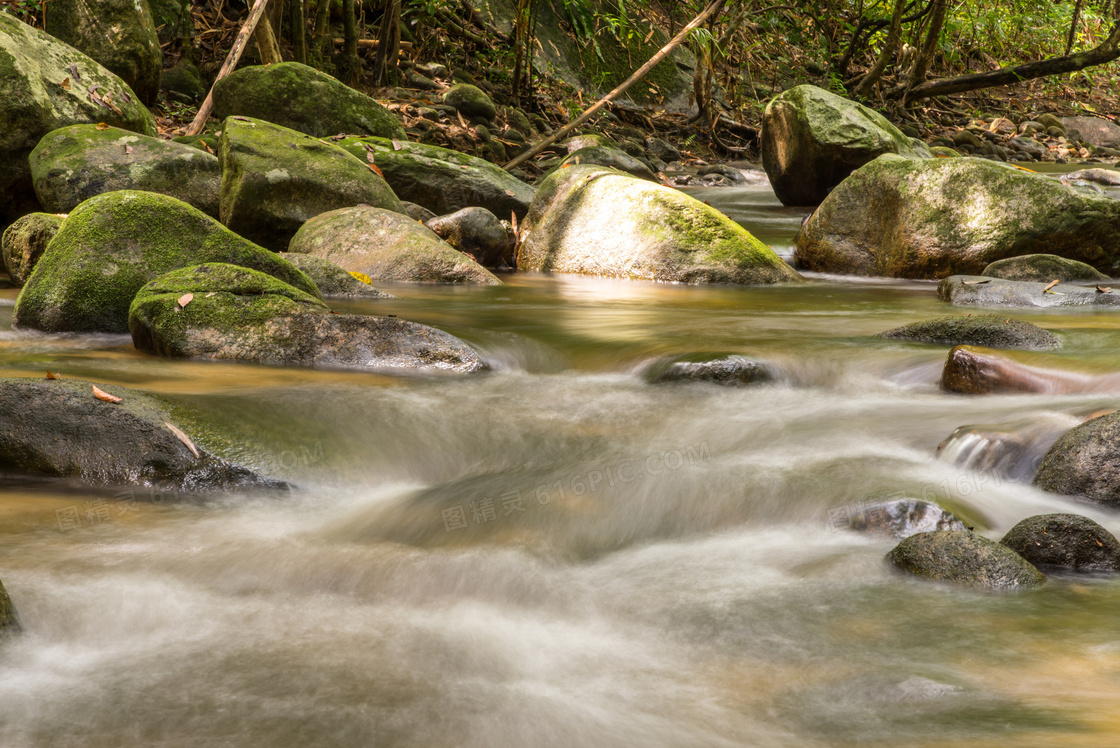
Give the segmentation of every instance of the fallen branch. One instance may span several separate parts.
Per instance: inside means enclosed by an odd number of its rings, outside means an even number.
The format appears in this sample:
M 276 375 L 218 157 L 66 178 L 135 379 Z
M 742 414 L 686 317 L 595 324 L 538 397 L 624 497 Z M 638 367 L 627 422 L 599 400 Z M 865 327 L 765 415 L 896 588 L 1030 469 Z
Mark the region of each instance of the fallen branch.
M 370 48 L 376 49 L 378 46 L 378 39 L 360 39 L 358 42 L 358 46 L 363 49 Z M 412 42 L 402 41 L 399 44 L 401 50 L 411 50 L 413 46 Z M 334 38 L 333 42 L 335 46 L 341 46 L 344 44 L 345 40 L 341 38 Z

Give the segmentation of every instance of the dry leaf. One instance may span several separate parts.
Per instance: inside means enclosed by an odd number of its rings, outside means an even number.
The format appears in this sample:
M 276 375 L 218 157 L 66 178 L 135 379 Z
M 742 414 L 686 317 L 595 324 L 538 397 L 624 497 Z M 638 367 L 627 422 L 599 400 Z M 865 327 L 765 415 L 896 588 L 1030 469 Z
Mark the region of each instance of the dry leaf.
M 366 152 L 367 163 L 375 163 L 375 155 L 372 149 L 368 149 Z
M 92 391 L 96 398 L 102 401 L 110 403 L 118 403 L 122 402 L 122 398 L 114 396 L 100 389 L 96 385 L 92 385 Z
M 505 192 L 505 194 L 510 197 L 515 197 L 515 193 L 512 191 L 507 189 L 503 191 Z
M 101 122 L 96 125 L 96 129 L 100 131 L 104 131 L 108 129 L 109 129 L 109 125 L 107 123 Z
M 59 379 L 58 375 L 57 375 L 53 373 L 49 370 L 46 371 L 46 377 L 44 377 L 48 380 L 55 380 Z
M 380 177 L 384 178 L 384 174 L 376 164 L 370 163 L 368 165 L 369 169 L 375 173 Z
M 204 142 L 201 142 L 202 146 L 204 150 L 208 153 L 213 154 L 214 152 L 210 147 L 209 145 Z
M 126 145 L 125 148 L 125 155 L 129 155 L 133 154 L 133 149 L 130 145 Z
M 400 142 L 396 140 L 392 140 L 392 145 L 395 151 L 400 151 L 403 147 L 403 146 Z
M 76 64 L 71 64 L 67 68 L 75 82 L 80 83 L 81 81 L 80 75 Z
M 580 162 L 580 156 L 575 156 L 573 160 L 573 163 L 578 165 Z
M 456 112 L 459 121 L 461 126 L 465 129 L 469 129 L 469 125 L 461 113 L 462 112 Z
M 1111 287 L 1104 287 L 1100 285 L 1096 285 L 1096 292 L 1105 294 L 1113 292 Z
M 238 121 L 251 122 L 251 119 L 247 117 L 241 116 L 234 116 L 231 118 Z
M 350 271 L 350 275 L 359 281 L 367 285 L 372 285 L 372 279 L 367 275 L 357 271 Z
M 992 279 L 986 279 L 982 280 L 970 281 L 966 280 L 962 282 L 965 285 L 980 285 L 990 283 Z
M 71 90 L 70 77 L 66 77 L 60 84 L 63 89 L 67 90 Z
M 169 422 L 163 421 L 164 425 L 185 445 L 195 458 L 200 458 L 201 456 L 199 451 L 188 436 L 185 433 Z
M 177 301 L 180 308 L 184 308 L 192 301 L 194 297 L 193 293 L 187 293 L 180 297 Z
M 1049 283 L 1044 287 L 1043 292 L 1044 293 L 1050 292 L 1054 287 L 1060 284 L 1060 279 L 1055 279 Z
M 329 140 L 336 142 L 346 137 L 346 135 L 344 134 L 337 134 L 339 135 L 332 136 Z

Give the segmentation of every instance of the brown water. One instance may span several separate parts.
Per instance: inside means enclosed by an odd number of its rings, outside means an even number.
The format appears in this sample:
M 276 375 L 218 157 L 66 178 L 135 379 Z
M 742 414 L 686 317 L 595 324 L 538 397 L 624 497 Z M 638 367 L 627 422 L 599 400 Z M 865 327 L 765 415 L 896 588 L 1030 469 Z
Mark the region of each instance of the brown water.
M 847 532 L 844 519 L 870 499 L 905 495 L 938 499 L 994 539 L 1026 515 L 1078 511 L 1120 533 L 1120 517 L 933 457 L 938 444 L 961 425 L 1043 421 L 1072 425 L 1085 412 L 1119 404 L 1105 395 L 950 397 L 935 387 L 946 349 L 875 339 L 880 330 L 946 313 L 931 283 L 829 279 L 783 288 L 695 288 L 573 277 L 528 275 L 496 288 L 396 287 L 397 299 L 334 304 L 339 311 L 395 314 L 442 327 L 470 341 L 496 365 L 494 374 L 464 379 L 431 379 L 159 360 L 133 351 L 128 338 L 43 336 L 10 330 L 12 291 L 0 292 L 0 364 L 4 375 L 42 375 L 43 369 L 149 390 L 175 401 L 196 442 L 300 486 L 289 498 L 229 495 L 201 502 L 149 495 L 63 493 L 44 486 L 0 488 L 0 574 L 22 616 L 25 633 L 0 648 L 0 746 L 1114 746 L 1120 734 L 1120 581 L 1105 578 L 1055 579 L 1038 591 L 1007 597 L 924 584 L 896 576 L 882 562 L 892 543 Z M 1114 312 L 1047 310 L 1012 314 L 1058 332 L 1063 350 L 1021 359 L 1077 372 L 1120 372 L 1120 326 Z M 645 384 L 639 372 L 655 356 L 692 351 L 730 351 L 768 362 L 784 373 L 777 383 L 746 389 Z M 777 246 L 789 246 L 801 214 L 768 206 L 764 190 L 720 190 L 739 218 Z

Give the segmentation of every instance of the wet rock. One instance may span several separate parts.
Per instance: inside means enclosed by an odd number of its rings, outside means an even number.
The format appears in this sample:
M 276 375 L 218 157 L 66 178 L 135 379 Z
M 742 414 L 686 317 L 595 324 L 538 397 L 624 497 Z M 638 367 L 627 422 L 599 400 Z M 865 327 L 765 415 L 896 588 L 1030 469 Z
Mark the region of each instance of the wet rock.
M 942 373 L 941 386 L 944 391 L 962 394 L 1028 393 L 1064 393 L 1115 392 L 1120 391 L 1120 375 L 1090 376 L 1030 367 L 988 352 L 968 346 L 957 346 L 951 350 Z
M 1106 285 L 1084 286 L 1063 283 L 1046 291 L 1048 283 L 994 279 L 981 276 L 954 275 L 942 280 L 938 287 L 938 297 L 954 305 L 986 307 L 1025 308 L 1077 307 L 1086 306 L 1113 307 L 1120 306 L 1120 288 L 1115 291 Z
M 107 192 L 130 189 L 160 193 L 182 200 L 214 217 L 218 218 L 221 172 L 217 158 L 196 148 L 115 128 L 101 129 L 96 125 L 82 124 L 59 129 L 46 135 L 32 152 L 29 159 L 35 191 L 45 210 L 52 213 L 67 213 L 88 198 Z
M 231 464 L 196 445 L 198 457 L 168 425 L 176 423 L 167 405 L 153 397 L 122 387 L 104 384 L 95 385 L 108 394 L 122 399 L 120 403 L 104 402 L 94 395 L 90 381 L 5 378 L 0 379 L 0 470 L 11 474 L 65 478 L 91 486 L 142 486 L 193 492 L 220 491 L 242 488 L 283 488 L 286 484 L 263 477 L 246 468 Z
M 258 271 L 221 263 L 210 263 L 179 269 L 150 282 L 138 292 L 130 308 L 129 325 L 136 349 L 176 358 L 247 361 L 262 364 L 465 373 L 485 369 L 477 354 L 459 339 L 433 328 L 391 317 L 333 314 L 321 300 Z M 182 299 L 188 294 L 194 295 L 183 306 Z
M 425 225 L 454 248 L 471 256 L 482 265 L 488 267 L 512 266 L 515 237 L 512 229 L 484 208 L 467 208 L 445 216 L 439 216 L 426 221 Z
M 486 120 L 493 120 L 498 112 L 491 98 L 479 88 L 469 84 L 461 83 L 452 86 L 443 95 L 442 100 L 444 104 L 454 107 L 457 111 L 468 117 L 480 117 Z
M 432 218 L 436 218 L 436 214 L 420 205 L 402 200 L 402 204 L 406 215 L 415 220 L 424 223 Z
M 554 169 L 563 169 L 576 164 L 595 165 L 613 168 L 639 178 L 651 181 L 658 182 L 657 177 L 648 166 L 637 159 L 616 148 L 605 146 L 587 146 L 572 152 L 557 165 Z
M 856 170 L 818 207 L 797 237 L 796 257 L 803 267 L 817 271 L 906 278 L 944 278 L 953 274 L 977 274 L 994 261 L 1041 251 L 1084 262 L 1107 273 L 1120 269 L 1120 200 L 1077 192 L 1057 180 L 981 159 L 909 159 L 887 154 Z
M 324 297 L 346 297 L 393 298 L 392 295 L 380 290 L 326 259 L 312 255 L 287 252 L 281 254 L 282 257 L 311 278 Z
M 47 33 L 81 51 L 121 78 L 147 105 L 154 105 L 159 90 L 163 59 L 155 23 L 147 3 L 134 0 L 100 0 L 95 4 L 80 0 L 51 0 L 50 12 L 45 15 Z
M 682 157 L 680 152 L 676 147 L 661 139 L 654 137 L 650 137 L 646 139 L 646 146 L 651 156 L 666 162 L 680 161 Z
M 912 499 L 901 499 L 872 505 L 853 515 L 850 522 L 851 529 L 864 533 L 902 539 L 921 533 L 939 531 L 966 531 L 970 529 L 952 514 L 933 503 Z
M 264 66 L 251 66 L 235 71 L 214 86 L 214 115 L 218 120 L 238 115 L 259 119 L 318 138 L 343 133 L 405 140 L 404 129 L 396 117 L 375 100 L 308 66 L 293 61 Z
M 307 222 L 294 237 L 289 247 L 289 252 L 315 255 L 327 259 L 346 270 L 360 272 L 377 281 L 497 285 L 501 282 L 478 263 L 450 246 L 431 230 L 402 214 L 370 207 L 356 207 L 325 213 Z
M 1114 572 L 1120 569 L 1120 544 L 1114 536 L 1096 522 L 1084 516 L 1073 514 L 1048 514 L 1026 518 L 1014 526 L 1000 542 L 1010 548 L 1037 567 L 1045 569 L 1059 569 L 1080 572 Z
M 788 90 L 771 100 L 764 113 L 762 127 L 762 150 L 763 164 L 779 200 L 786 205 L 817 205 L 853 171 L 885 153 L 926 159 L 931 155 L 924 146 L 917 146 L 891 123 L 871 109 L 813 86 L 802 85 Z
M 1033 350 L 1047 350 L 1060 348 L 1060 341 L 1053 333 L 1027 322 L 993 314 L 949 316 L 912 324 L 890 330 L 879 335 L 884 338 L 955 346 L 960 345 L 982 346 L 992 348 Z
M 1110 186 L 1120 186 L 1120 171 L 1111 169 L 1097 168 L 1090 168 L 1076 171 L 1063 175 L 1063 178 L 1070 181 L 1079 180 Z
M 698 176 L 702 177 L 712 175 L 717 175 L 736 185 L 747 184 L 750 180 L 738 169 L 722 164 L 713 164 L 702 167 L 698 172 Z
M 1057 439 L 1080 420 L 1064 414 L 1050 414 L 1029 420 L 1003 424 L 961 426 L 937 446 L 936 456 L 941 460 L 972 472 L 985 474 L 976 480 L 990 481 L 997 486 L 1004 480 L 1027 483 L 1032 480 L 1044 456 Z
M 19 621 L 18 615 L 10 598 L 2 583 L 0 583 L 0 638 L 18 632 L 21 628 Z
M 1107 280 L 1108 276 L 1098 271 L 1091 266 L 1084 263 L 1049 254 L 1031 254 L 999 260 L 990 264 L 981 272 L 982 276 L 1015 281 L 1029 281 L 1047 283 L 1053 280 L 1070 281 L 1088 281 Z
M 205 261 L 234 263 L 266 272 L 313 295 L 319 295 L 312 281 L 288 262 L 237 235 L 197 209 L 171 197 L 141 191 L 120 191 L 102 194 L 84 202 L 71 213 L 39 261 L 16 301 L 13 322 L 18 327 L 54 332 L 128 332 L 128 306 L 143 284 L 176 268 Z
M 416 203 L 440 216 L 468 207 L 483 207 L 504 220 L 514 213 L 521 219 L 526 213 L 536 190 L 492 163 L 448 149 L 411 142 L 396 142 L 380 138 L 343 138 L 337 144 L 364 162 L 373 161 L 400 199 Z
M 0 262 L 6 269 L 14 285 L 23 286 L 48 245 L 60 229 L 65 219 L 63 216 L 43 213 L 32 213 L 20 218 L 5 230 L 0 241 Z
M 750 233 L 713 208 L 678 191 L 602 167 L 575 166 L 552 173 L 542 183 L 522 227 L 522 243 L 519 253 L 520 269 L 592 274 L 627 278 L 692 283 L 774 283 L 800 280 L 800 276 Z
M 774 373 L 768 366 L 737 355 L 731 355 L 714 357 L 704 354 L 686 356 L 668 357 L 656 361 L 645 370 L 644 377 L 647 381 L 654 383 L 675 382 L 704 382 L 728 386 L 739 386 L 771 381 L 774 377 Z
M 1113 412 L 1087 421 L 1063 434 L 1054 444 L 1044 458 L 1035 477 L 1034 485 L 1040 489 L 1120 509 L 1120 413 Z
M 266 122 L 242 117 L 230 117 L 224 122 L 218 155 L 222 166 L 221 219 L 231 230 L 274 251 L 283 251 L 304 222 L 322 213 L 362 204 L 403 213 L 400 201 L 383 178 L 342 148 L 296 131 Z
M 915 534 L 901 541 L 887 556 L 889 563 L 904 572 L 936 581 L 948 582 L 974 588 L 995 591 L 1014 591 L 1039 587 L 1045 582 L 1045 577 L 1031 564 L 1009 548 L 968 531 L 937 531 Z
M 1067 133 L 1076 130 L 1080 135 L 1079 141 L 1097 147 L 1120 148 L 1120 126 L 1108 119 L 1088 116 L 1062 118 L 1061 123 Z

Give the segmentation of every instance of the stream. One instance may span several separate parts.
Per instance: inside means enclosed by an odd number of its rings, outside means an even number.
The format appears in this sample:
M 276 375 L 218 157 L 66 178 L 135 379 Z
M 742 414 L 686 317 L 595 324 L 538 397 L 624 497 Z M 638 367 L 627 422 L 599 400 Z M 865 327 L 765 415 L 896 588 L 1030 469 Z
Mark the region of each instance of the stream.
M 871 501 L 907 496 L 937 501 L 994 540 L 1027 515 L 1078 512 L 1120 534 L 1120 516 L 935 456 L 939 444 L 961 426 L 1053 423 L 1068 429 L 1090 412 L 1118 405 L 1108 394 L 950 397 L 936 386 L 948 348 L 876 339 L 881 331 L 952 312 L 929 282 L 822 277 L 790 287 L 689 287 L 582 277 L 507 275 L 501 287 L 383 286 L 397 298 L 331 302 L 338 312 L 390 314 L 440 327 L 470 342 L 491 362 L 494 372 L 466 378 L 416 377 L 165 360 L 136 352 L 127 336 L 54 336 L 11 330 L 15 289 L 0 290 L 0 365 L 4 376 L 42 376 L 45 370 L 151 391 L 178 405 L 176 417 L 202 447 L 298 486 L 290 495 L 170 496 L 147 490 L 80 492 L 49 483 L 0 483 L 0 574 L 25 629 L 0 647 L 0 744 L 6 747 L 297 746 L 596 746 L 1114 746 L 1120 730 L 1120 579 L 1102 577 L 1054 578 L 1038 591 L 1006 596 L 924 583 L 893 573 L 882 560 L 895 541 L 851 532 L 847 520 Z M 1060 335 L 1060 352 L 1008 355 L 1043 366 L 1090 373 L 1120 372 L 1120 325 L 1113 310 L 1052 309 L 1009 312 Z M 741 353 L 781 372 L 773 383 L 737 389 L 701 384 L 649 384 L 641 371 L 660 356 L 703 351 Z M 764 183 L 747 187 L 688 190 L 722 209 L 788 258 L 805 210 L 782 208 Z

